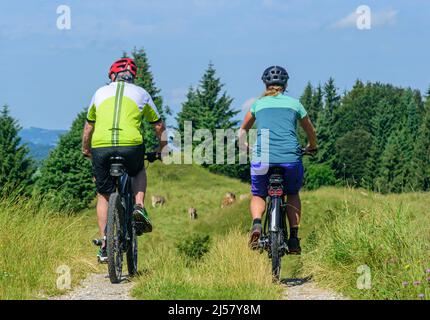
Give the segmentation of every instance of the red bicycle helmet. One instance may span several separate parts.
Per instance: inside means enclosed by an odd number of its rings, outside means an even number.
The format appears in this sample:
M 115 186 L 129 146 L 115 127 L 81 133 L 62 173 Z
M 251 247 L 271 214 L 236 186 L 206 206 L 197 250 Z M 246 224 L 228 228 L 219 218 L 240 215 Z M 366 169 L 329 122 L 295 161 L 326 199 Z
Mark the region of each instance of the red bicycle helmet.
M 137 66 L 133 59 L 127 58 L 122 58 L 113 63 L 113 64 L 110 69 L 109 74 L 109 78 L 111 79 L 112 74 L 117 74 L 121 72 L 128 71 L 130 71 L 134 78 L 135 76 L 136 78 L 137 70 Z

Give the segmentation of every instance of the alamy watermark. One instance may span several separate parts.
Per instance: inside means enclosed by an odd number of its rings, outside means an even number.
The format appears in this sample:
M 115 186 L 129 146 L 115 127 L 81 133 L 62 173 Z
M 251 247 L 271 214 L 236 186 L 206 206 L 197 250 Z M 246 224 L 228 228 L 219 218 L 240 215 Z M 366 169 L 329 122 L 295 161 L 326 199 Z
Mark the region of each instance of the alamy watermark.
M 56 25 L 58 30 L 71 30 L 72 26 L 71 14 L 71 10 L 70 6 L 66 5 L 59 5 L 56 10 L 57 16 L 58 14 Z
M 356 24 L 357 28 L 360 30 L 370 30 L 372 27 L 372 12 L 370 7 L 366 5 L 360 5 L 356 10 L 357 17 Z
M 56 278 L 56 285 L 57 289 L 62 291 L 69 290 L 71 289 L 72 277 L 71 273 L 71 269 L 69 266 L 65 265 L 61 265 L 56 269 L 56 273 L 60 275 Z
M 185 121 L 183 134 L 175 130 L 169 132 L 171 136 L 169 150 L 162 150 L 163 156 L 163 162 L 166 164 L 189 164 L 210 165 L 214 164 L 223 165 L 248 164 L 250 160 L 257 163 L 269 163 L 270 143 L 270 131 L 267 129 L 260 130 L 252 129 L 248 131 L 241 129 L 236 130 L 232 129 L 216 129 L 214 133 L 208 129 L 193 129 L 193 125 L 191 121 Z M 167 132 L 162 137 L 163 141 L 168 141 Z
M 357 273 L 361 275 L 357 278 L 357 289 L 362 290 L 370 290 L 372 287 L 372 281 L 371 270 L 369 266 L 365 265 L 362 265 L 357 268 Z

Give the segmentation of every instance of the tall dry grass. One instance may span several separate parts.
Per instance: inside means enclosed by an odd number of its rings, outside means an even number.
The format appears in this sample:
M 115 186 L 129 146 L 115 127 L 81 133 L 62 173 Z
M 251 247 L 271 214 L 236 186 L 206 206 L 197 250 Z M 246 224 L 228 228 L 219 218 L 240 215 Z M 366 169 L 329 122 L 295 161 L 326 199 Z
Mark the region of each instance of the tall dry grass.
M 59 266 L 65 265 L 71 268 L 72 284 L 76 285 L 86 272 L 96 269 L 94 250 L 90 246 L 90 240 L 94 233 L 95 220 L 86 214 L 78 216 L 71 216 L 54 212 L 39 198 L 20 198 L 16 196 L 11 196 L 0 199 L 0 299 L 36 299 L 59 293 L 56 283 L 60 274 L 56 273 Z
M 311 276 L 321 285 L 343 292 L 355 299 L 430 299 L 430 291 L 430 220 L 427 209 L 430 204 L 427 194 L 409 194 L 384 196 L 363 191 L 332 189 L 319 190 L 312 195 L 320 200 L 314 203 L 315 208 L 311 211 L 311 216 L 307 217 L 308 221 L 315 217 L 315 223 L 312 230 L 307 237 L 302 263 L 302 275 Z M 364 264 L 370 268 L 371 289 L 359 289 L 357 282 L 361 274 L 357 273 L 358 268 Z M 341 193 L 343 193 L 341 202 L 336 206 L 327 206 L 328 199 L 337 197 Z
M 234 229 L 228 235 L 216 238 L 212 248 L 209 252 L 201 261 L 191 265 L 181 256 L 174 251 L 164 248 L 147 252 L 143 267 L 144 274 L 140 279 L 134 291 L 136 297 L 144 299 L 183 299 L 187 300 L 200 299 L 242 299 L 246 300 L 271 299 L 281 299 L 283 288 L 273 284 L 270 265 L 267 257 L 248 250 L 246 236 Z

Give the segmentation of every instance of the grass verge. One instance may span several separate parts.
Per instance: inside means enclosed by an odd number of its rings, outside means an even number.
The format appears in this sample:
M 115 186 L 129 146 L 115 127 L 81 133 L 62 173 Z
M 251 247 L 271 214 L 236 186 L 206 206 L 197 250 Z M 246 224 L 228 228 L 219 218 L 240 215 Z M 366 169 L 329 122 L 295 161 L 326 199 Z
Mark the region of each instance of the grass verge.
M 94 258 L 94 250 L 89 250 L 90 246 L 89 240 L 94 234 L 95 220 L 86 214 L 75 216 L 61 215 L 46 208 L 40 200 L 24 200 L 11 197 L 7 199 L 0 199 L 0 300 L 9 299 L 34 299 L 61 293 L 57 288 L 57 279 L 62 275 L 56 272 L 61 265 L 70 267 L 72 285 L 76 285 L 85 275 L 89 271 L 96 271 L 97 267 Z
M 311 276 L 321 285 L 344 293 L 354 299 L 430 299 L 429 281 L 430 255 L 430 219 L 426 211 L 430 203 L 427 194 L 408 194 L 386 196 L 355 190 L 324 189 L 310 194 L 318 201 L 313 201 L 315 207 L 306 218 L 306 221 L 313 221 L 313 227 L 307 236 L 304 254 L 301 259 L 301 268 L 300 272 L 302 276 Z M 333 199 L 340 196 L 342 200 L 332 204 Z M 362 287 L 367 284 L 367 288 Z

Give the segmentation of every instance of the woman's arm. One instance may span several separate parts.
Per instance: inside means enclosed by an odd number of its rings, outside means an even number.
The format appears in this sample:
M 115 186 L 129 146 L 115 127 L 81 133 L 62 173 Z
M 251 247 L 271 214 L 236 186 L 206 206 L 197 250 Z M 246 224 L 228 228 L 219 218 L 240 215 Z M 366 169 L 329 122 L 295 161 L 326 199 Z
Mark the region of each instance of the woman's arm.
M 245 118 L 242 124 L 241 129 L 245 130 L 247 132 L 252 128 L 255 122 L 255 118 L 250 111 L 245 115 Z
M 245 115 L 245 118 L 240 128 L 239 133 L 238 145 L 240 150 L 248 150 L 249 144 L 248 146 L 247 139 L 247 134 L 254 124 L 256 119 L 255 118 L 250 111 Z
M 316 150 L 318 148 L 317 141 L 317 137 L 315 129 L 309 117 L 310 116 L 307 116 L 300 120 L 300 124 L 302 128 L 303 128 L 305 132 L 309 143 L 307 147 L 310 151 Z

